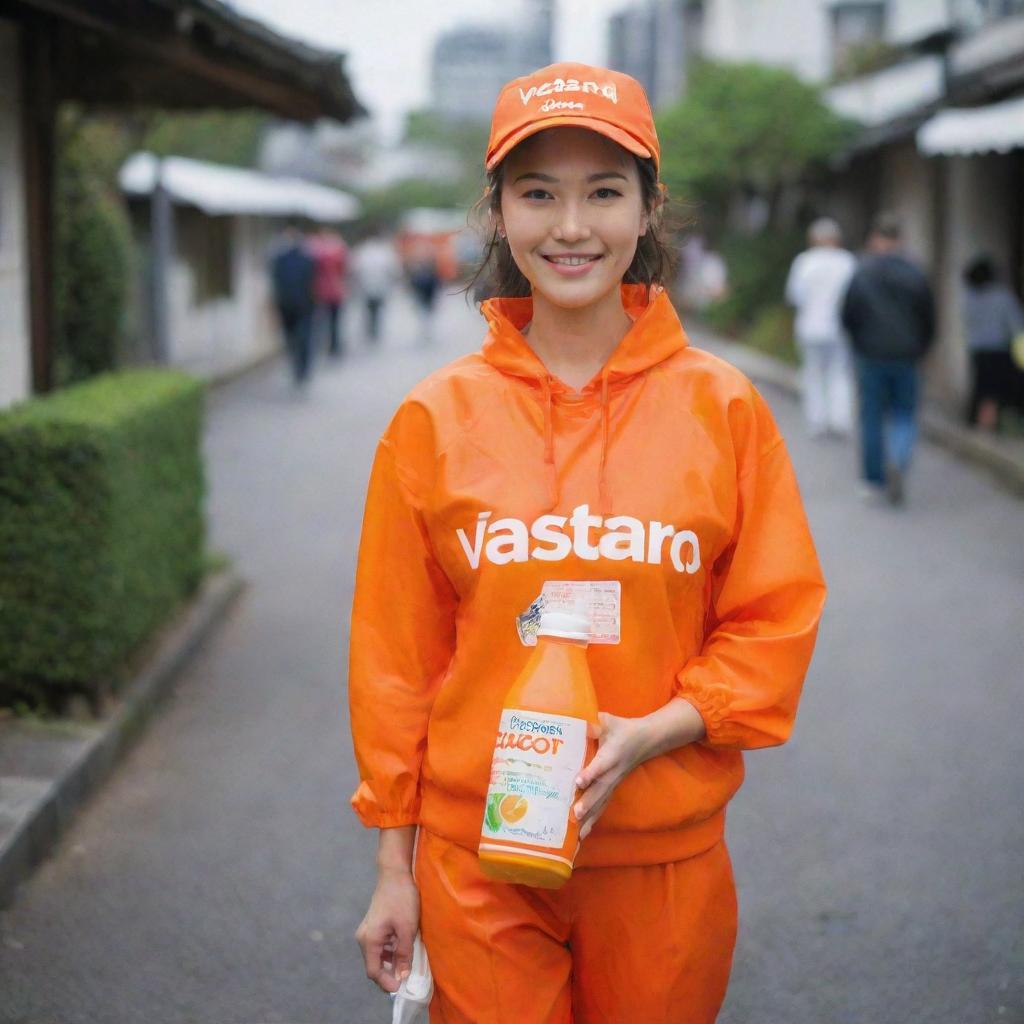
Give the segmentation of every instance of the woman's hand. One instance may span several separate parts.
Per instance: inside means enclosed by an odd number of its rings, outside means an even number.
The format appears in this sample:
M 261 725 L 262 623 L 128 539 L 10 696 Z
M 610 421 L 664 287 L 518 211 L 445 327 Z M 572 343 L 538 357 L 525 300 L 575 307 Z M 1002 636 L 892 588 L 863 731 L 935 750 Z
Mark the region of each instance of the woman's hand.
M 641 718 L 627 718 L 599 712 L 598 751 L 577 778 L 577 786 L 582 792 L 574 806 L 574 815 L 580 823 L 580 841 L 589 834 L 618 785 L 635 767 L 654 756 L 704 738 L 705 730 L 703 719 L 695 707 L 683 698 L 675 698 L 656 711 Z
M 414 939 L 419 926 L 419 896 L 412 873 L 408 868 L 380 868 L 377 885 L 368 910 L 356 933 L 356 939 L 362 949 L 367 977 L 388 993 L 396 992 L 404 978 L 410 973 Z
M 596 730 L 599 749 L 577 778 L 577 787 L 583 792 L 574 806 L 574 814 L 580 824 L 580 841 L 587 836 L 620 782 L 643 760 L 647 744 L 645 719 L 620 717 L 600 711 L 599 716 L 600 727 Z

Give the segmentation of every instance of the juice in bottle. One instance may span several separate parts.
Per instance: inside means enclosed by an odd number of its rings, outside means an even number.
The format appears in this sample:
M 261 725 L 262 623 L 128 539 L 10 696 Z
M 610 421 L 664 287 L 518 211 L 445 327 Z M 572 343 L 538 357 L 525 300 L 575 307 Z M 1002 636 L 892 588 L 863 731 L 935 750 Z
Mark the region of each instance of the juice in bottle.
M 571 810 L 578 794 L 574 780 L 596 750 L 596 740 L 587 736 L 588 723 L 597 724 L 597 703 L 587 661 L 589 620 L 576 614 L 549 612 L 541 615 L 536 648 L 506 696 L 497 735 L 479 847 L 480 870 L 491 879 L 545 888 L 558 888 L 571 876 L 580 830 Z

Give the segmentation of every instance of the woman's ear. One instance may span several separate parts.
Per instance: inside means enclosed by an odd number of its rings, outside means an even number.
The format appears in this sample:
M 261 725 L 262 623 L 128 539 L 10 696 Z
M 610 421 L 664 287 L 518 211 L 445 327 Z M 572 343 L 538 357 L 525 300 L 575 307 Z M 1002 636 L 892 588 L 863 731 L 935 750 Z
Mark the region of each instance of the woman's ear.
M 493 229 L 501 239 L 505 239 L 507 237 L 503 220 L 500 214 L 493 211 L 490 212 L 490 217 Z

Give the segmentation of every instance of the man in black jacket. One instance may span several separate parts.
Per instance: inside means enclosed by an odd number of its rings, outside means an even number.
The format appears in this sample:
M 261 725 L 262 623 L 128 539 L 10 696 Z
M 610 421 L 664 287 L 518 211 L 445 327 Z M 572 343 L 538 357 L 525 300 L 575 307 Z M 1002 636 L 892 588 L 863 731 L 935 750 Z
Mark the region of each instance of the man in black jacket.
M 934 299 L 924 273 L 902 253 L 902 226 L 892 214 L 881 214 L 874 222 L 865 254 L 848 287 L 840 314 L 856 357 L 861 421 L 862 471 L 867 495 L 887 493 L 890 503 L 902 504 L 905 479 L 917 434 L 916 417 L 919 390 L 918 365 L 933 343 L 935 323 Z

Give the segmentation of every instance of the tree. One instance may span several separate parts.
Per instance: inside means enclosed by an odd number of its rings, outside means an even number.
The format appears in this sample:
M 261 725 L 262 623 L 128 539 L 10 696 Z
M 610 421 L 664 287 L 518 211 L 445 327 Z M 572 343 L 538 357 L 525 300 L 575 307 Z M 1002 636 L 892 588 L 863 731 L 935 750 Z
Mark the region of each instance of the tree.
M 684 201 L 698 203 L 713 222 L 724 226 L 731 201 L 739 195 L 759 195 L 769 203 L 769 224 L 774 224 L 782 192 L 838 152 L 850 139 L 855 127 L 834 114 L 823 102 L 817 90 L 787 71 L 756 64 L 723 64 L 708 62 L 697 67 L 685 99 L 658 116 L 658 132 L 662 147 L 662 177 L 672 193 Z

